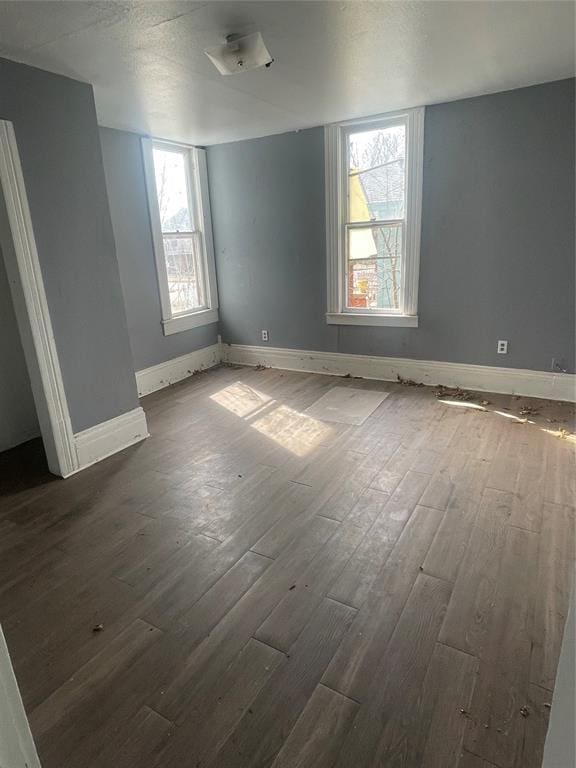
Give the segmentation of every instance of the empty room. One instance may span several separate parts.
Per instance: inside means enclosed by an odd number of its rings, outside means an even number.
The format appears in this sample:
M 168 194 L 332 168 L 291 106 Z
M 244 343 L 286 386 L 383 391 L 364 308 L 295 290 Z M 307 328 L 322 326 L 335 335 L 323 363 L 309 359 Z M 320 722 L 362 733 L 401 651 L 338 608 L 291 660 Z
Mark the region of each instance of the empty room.
M 576 635 L 574 598 L 576 482 L 575 3 L 567 0 L 82 1 L 0 2 L 0 768 L 576 768 Z

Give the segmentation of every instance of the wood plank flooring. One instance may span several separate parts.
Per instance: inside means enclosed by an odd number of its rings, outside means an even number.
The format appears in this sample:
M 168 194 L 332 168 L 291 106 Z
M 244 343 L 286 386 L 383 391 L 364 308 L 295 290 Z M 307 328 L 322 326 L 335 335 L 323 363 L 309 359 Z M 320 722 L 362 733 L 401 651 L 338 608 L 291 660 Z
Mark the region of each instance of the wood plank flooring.
M 539 768 L 574 568 L 575 443 L 572 405 L 483 393 L 471 401 L 436 397 L 433 388 L 271 370 L 219 367 L 144 399 L 151 438 L 63 482 L 47 475 L 37 442 L 0 455 L 0 617 L 44 768 L 383 768 Z M 391 393 L 361 427 L 318 421 L 303 411 L 334 386 L 350 386 Z

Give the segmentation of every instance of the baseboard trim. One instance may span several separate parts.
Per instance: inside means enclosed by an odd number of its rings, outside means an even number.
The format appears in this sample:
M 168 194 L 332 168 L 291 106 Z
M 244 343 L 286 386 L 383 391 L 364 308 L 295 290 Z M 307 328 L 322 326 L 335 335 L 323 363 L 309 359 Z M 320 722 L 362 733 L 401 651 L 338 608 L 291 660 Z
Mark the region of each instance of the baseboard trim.
M 340 376 L 348 374 L 365 378 L 392 381 L 397 380 L 398 376 L 428 385 L 441 385 L 490 392 L 512 394 L 572 402 L 576 401 L 576 375 L 568 374 L 435 361 L 427 361 L 399 358 L 383 357 L 244 345 L 224 345 L 222 347 L 223 361 L 231 363 L 252 366 L 260 365 L 275 368 Z
M 213 367 L 221 362 L 221 344 L 215 344 L 136 372 L 136 379 L 139 397 L 147 395 L 176 383 L 192 375 L 197 371 Z
M 78 472 L 134 444 L 143 440 L 149 436 L 145 413 L 140 406 L 133 410 L 112 419 L 89 428 L 74 435 L 76 449 L 79 465 Z

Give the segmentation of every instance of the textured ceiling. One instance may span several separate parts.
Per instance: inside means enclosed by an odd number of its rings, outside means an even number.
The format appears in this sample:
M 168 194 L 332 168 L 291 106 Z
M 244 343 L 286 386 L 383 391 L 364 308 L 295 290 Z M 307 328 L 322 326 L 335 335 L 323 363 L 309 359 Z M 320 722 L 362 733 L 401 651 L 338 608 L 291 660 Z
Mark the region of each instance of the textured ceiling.
M 43 2 L 0 2 L 0 55 L 93 83 L 100 124 L 198 144 L 209 144 L 281 132 L 379 112 L 493 92 L 574 76 L 574 6 L 573 2 L 506 0 L 489 2 L 162 2 Z M 260 30 L 275 61 L 273 67 L 222 78 L 202 52 L 221 41 L 226 33 Z

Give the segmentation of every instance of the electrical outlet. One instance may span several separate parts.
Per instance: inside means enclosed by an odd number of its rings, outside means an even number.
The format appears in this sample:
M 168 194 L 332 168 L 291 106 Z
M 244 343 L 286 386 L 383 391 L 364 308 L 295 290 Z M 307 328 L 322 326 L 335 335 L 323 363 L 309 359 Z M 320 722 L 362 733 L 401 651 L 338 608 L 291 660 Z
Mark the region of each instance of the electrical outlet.
M 269 341 L 269 334 L 268 330 L 264 330 L 264 328 L 261 332 L 261 339 L 266 342 Z
M 507 354 L 508 352 L 508 341 L 506 340 L 498 340 L 497 347 L 497 353 L 500 354 Z

